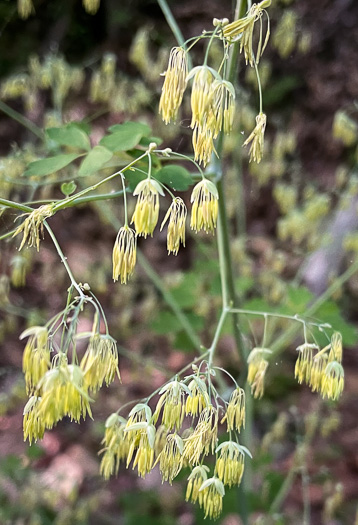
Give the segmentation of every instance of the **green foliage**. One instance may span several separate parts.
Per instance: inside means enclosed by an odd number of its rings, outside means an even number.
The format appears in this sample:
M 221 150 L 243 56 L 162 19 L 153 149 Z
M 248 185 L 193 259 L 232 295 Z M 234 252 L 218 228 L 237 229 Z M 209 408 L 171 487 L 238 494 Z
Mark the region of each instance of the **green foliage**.
M 103 168 L 108 161 L 112 158 L 113 154 L 112 152 L 103 146 L 97 145 L 92 149 L 84 159 L 80 167 L 78 172 L 79 176 L 83 176 L 90 175 L 94 173 Z
M 150 132 L 150 128 L 143 124 L 135 122 L 125 122 L 127 123 L 115 125 L 109 128 L 110 134 L 101 139 L 100 144 L 112 152 L 120 152 L 130 150 L 138 145 L 143 136 L 147 136 Z
M 156 178 L 161 182 L 176 191 L 184 191 L 188 189 L 193 183 L 192 177 L 188 171 L 184 167 L 176 165 L 167 165 L 159 169 L 156 173 Z
M 45 131 L 49 138 L 58 144 L 64 146 L 68 146 L 75 149 L 86 150 L 87 152 L 90 148 L 90 143 L 89 136 L 75 123 L 71 123 L 63 127 L 55 128 L 49 128 Z
M 61 154 L 53 157 L 49 157 L 41 160 L 37 160 L 30 163 L 24 174 L 25 177 L 30 177 L 34 176 L 38 177 L 52 174 L 66 167 L 75 160 L 81 156 L 74 153 L 72 154 Z

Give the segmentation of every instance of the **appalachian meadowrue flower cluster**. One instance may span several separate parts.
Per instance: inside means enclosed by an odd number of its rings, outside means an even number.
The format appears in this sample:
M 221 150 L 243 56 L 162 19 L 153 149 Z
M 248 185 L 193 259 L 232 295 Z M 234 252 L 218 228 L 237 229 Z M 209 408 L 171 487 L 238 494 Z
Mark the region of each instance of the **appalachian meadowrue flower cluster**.
M 127 283 L 128 279 L 133 273 L 136 262 L 137 237 L 152 235 L 158 223 L 160 206 L 159 202 L 160 196 L 164 197 L 164 189 L 168 192 L 172 200 L 171 204 L 162 222 L 160 229 L 161 231 L 167 223 L 167 246 L 168 254 L 172 253 L 177 256 L 181 244 L 185 247 L 185 233 L 187 213 L 187 208 L 182 198 L 173 195 L 166 186 L 154 178 L 151 173 L 151 152 L 157 146 L 154 144 L 150 146 L 148 154 L 149 162 L 148 176 L 137 185 L 133 193 L 138 198 L 131 221 L 134 226 L 133 230 L 128 224 L 126 194 L 123 176 L 122 180 L 124 189 L 125 219 L 124 226 L 120 228 L 113 248 L 113 277 L 114 281 L 120 280 L 122 284 Z M 213 233 L 217 225 L 218 209 L 218 192 L 215 184 L 202 174 L 202 180 L 194 186 L 191 197 L 192 208 L 191 213 L 190 228 L 196 232 L 202 231 Z M 170 155 L 171 149 L 161 151 L 157 150 L 166 156 Z
M 216 519 L 222 511 L 222 501 L 225 494 L 225 487 L 239 486 L 244 472 L 245 455 L 252 456 L 247 448 L 239 444 L 238 435 L 245 422 L 245 394 L 243 389 L 236 385 L 227 403 L 218 394 L 211 380 L 213 370 L 201 371 L 205 362 L 198 367 L 193 365 L 194 373 L 181 380 L 178 376 L 160 389 L 154 411 L 149 407 L 148 402 L 135 405 L 126 418 L 114 412 L 106 421 L 100 471 L 106 479 L 117 473 L 122 462 L 128 467 L 137 470 L 139 476 L 143 478 L 158 464 L 163 481 L 171 483 L 183 468 L 191 470 L 187 479 L 186 500 L 197 504 L 204 509 L 205 516 Z M 228 434 L 227 439 L 218 444 L 218 430 L 220 424 L 225 424 Z M 203 463 L 209 455 L 215 456 L 215 464 L 211 468 Z
M 66 416 L 77 422 L 88 415 L 92 418 L 90 403 L 92 400 L 90 396 L 98 391 L 104 383 L 108 386 L 117 375 L 119 379 L 118 356 L 116 343 L 107 331 L 104 335 L 99 332 L 99 317 L 96 313 L 92 333 L 77 334 L 78 315 L 85 303 L 91 303 L 94 307 L 98 306 L 93 298 L 84 294 L 82 297 L 74 297 L 67 307 L 44 326 L 34 326 L 21 333 L 20 339 L 28 338 L 23 355 L 23 370 L 25 377 L 26 388 L 29 398 L 24 410 L 23 428 L 25 441 L 27 438 L 30 443 L 42 438 L 46 429 L 51 429 Z M 81 358 L 77 352 L 78 340 L 84 337 L 88 338 L 88 345 Z
M 341 396 L 344 386 L 344 370 L 342 364 L 342 357 L 343 353 L 342 346 L 342 335 L 336 331 L 332 336 L 329 344 L 321 349 L 314 343 L 304 343 L 297 348 L 298 356 L 295 367 L 295 376 L 300 383 L 306 382 L 311 388 L 313 392 L 317 391 L 325 398 L 336 400 Z
M 264 135 L 266 124 L 266 116 L 262 110 L 262 99 L 261 86 L 257 66 L 268 42 L 270 33 L 269 18 L 265 9 L 271 5 L 271 0 L 264 0 L 258 4 L 253 4 L 246 16 L 231 23 L 226 19 L 220 20 L 214 19 L 213 24 L 215 29 L 211 32 L 204 32 L 201 36 L 189 40 L 181 47 L 175 47 L 171 50 L 167 71 L 163 74 L 165 78 L 160 101 L 159 110 L 166 124 L 177 119 L 178 113 L 188 82 L 192 79 L 191 106 L 192 115 L 190 126 L 193 130 L 192 141 L 195 160 L 205 166 L 209 163 L 213 153 L 216 153 L 214 143 L 220 132 L 228 134 L 232 131 L 235 108 L 235 88 L 227 79 L 228 74 L 229 48 L 235 41 L 240 40 L 240 51 L 244 52 L 246 63 L 255 68 L 260 96 L 260 111 L 256 118 L 256 126 L 243 145 L 250 145 L 250 161 L 260 162 L 263 154 L 264 146 Z M 188 51 L 202 38 L 209 38 L 208 44 L 203 64 L 188 71 Z M 208 65 L 209 50 L 214 39 L 222 40 L 223 47 L 223 57 L 218 71 Z M 259 25 L 258 34 L 258 43 L 254 52 L 254 31 L 255 25 Z M 267 28 L 265 38 L 263 38 L 263 25 L 262 18 L 265 13 L 267 18 Z M 187 47 L 191 40 L 195 41 Z

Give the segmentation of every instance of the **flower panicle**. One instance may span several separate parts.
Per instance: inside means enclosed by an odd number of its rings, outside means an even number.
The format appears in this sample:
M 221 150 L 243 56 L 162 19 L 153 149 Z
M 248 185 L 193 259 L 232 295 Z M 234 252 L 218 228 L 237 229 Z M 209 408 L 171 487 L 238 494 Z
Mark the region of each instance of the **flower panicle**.
M 333 400 L 337 400 L 342 394 L 344 387 L 344 370 L 341 363 L 343 354 L 342 343 L 342 335 L 338 332 L 334 332 L 328 345 L 321 350 L 316 344 L 310 344 L 306 342 L 296 349 L 299 353 L 295 366 L 295 375 L 299 383 L 306 382 L 310 387 L 313 392 L 318 391 L 324 399 L 326 397 Z M 315 350 L 317 352 L 314 356 Z

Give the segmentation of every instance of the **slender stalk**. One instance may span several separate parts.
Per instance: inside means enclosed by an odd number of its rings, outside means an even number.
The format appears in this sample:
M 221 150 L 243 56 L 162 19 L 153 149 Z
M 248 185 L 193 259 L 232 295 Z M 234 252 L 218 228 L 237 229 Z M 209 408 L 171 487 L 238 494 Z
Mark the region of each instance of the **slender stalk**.
M 259 112 L 261 113 L 263 112 L 263 108 L 262 91 L 261 82 L 258 69 L 257 63 L 255 57 L 254 62 L 255 72 L 256 74 L 258 86 L 259 94 Z
M 30 213 L 34 210 L 31 207 L 11 201 L 6 199 L 1 199 L 0 197 L 0 206 L 2 206 L 6 207 L 21 210 L 19 211 L 30 212 Z
M 19 123 L 30 131 L 43 141 L 44 139 L 44 134 L 41 129 L 28 119 L 9 106 L 4 102 L 0 100 L 0 110 L 8 116 Z
M 166 0 L 158 0 L 158 3 L 169 26 L 173 34 L 177 41 L 177 43 L 185 49 L 187 48 L 185 42 L 185 40 L 181 31 L 170 9 Z M 192 67 L 192 62 L 189 54 L 187 54 L 188 65 L 190 70 Z
M 117 198 L 123 195 L 123 190 L 117 190 L 119 191 L 108 193 L 100 194 L 92 196 L 89 196 L 79 197 L 74 200 L 66 205 L 66 208 L 74 206 L 91 202 L 106 200 L 113 199 Z
M 141 251 L 137 248 L 137 258 L 138 262 L 159 292 L 160 292 L 165 301 L 179 321 L 184 331 L 192 343 L 196 350 L 201 352 L 202 348 L 200 339 L 195 332 L 190 322 L 185 314 L 178 304 L 169 290 L 167 290 L 160 275 L 155 271 Z M 112 225 L 117 232 L 121 226 L 120 221 L 107 210 L 101 207 L 101 213 L 105 213 L 107 219 Z
M 205 54 L 204 59 L 203 65 L 206 66 L 207 64 L 210 48 L 213 41 L 219 29 L 219 27 L 216 27 L 214 31 L 211 36 L 207 46 Z
M 148 152 L 147 151 L 139 157 L 135 159 L 121 170 L 109 176 L 95 184 L 82 190 L 79 192 L 55 205 L 53 211 L 54 213 L 58 211 L 67 207 L 79 198 L 96 189 L 105 183 L 120 175 L 125 171 L 131 168 L 133 165 L 146 156 L 147 156 Z
M 290 469 L 277 494 L 274 500 L 273 500 L 269 509 L 269 513 L 270 515 L 274 514 L 278 512 L 290 491 L 297 474 L 297 467 L 295 463 Z
M 170 291 L 166 289 L 160 276 L 152 267 L 141 251 L 137 249 L 137 256 L 138 262 L 163 297 L 163 298 L 181 324 L 183 329 L 189 338 L 195 348 L 201 352 L 202 348 L 201 342 L 193 328 L 187 317 L 174 298 Z
M 307 310 L 305 315 L 308 317 L 313 316 L 322 305 L 351 277 L 358 271 L 358 261 L 356 261 L 340 276 L 327 288 L 327 290 L 316 299 Z M 271 359 L 275 358 L 281 351 L 283 351 L 296 335 L 298 330 L 297 326 L 293 325 L 282 334 L 271 347 L 272 352 Z
M 67 272 L 70 279 L 72 285 L 77 291 L 82 298 L 84 295 L 80 287 L 75 279 L 69 266 L 67 262 L 67 258 L 64 255 L 54 234 L 52 230 L 46 221 L 44 221 L 44 225 L 48 232 L 55 246 L 57 252 Z
M 224 307 L 221 313 L 216 329 L 212 343 L 209 349 L 208 366 L 209 370 L 212 366 L 213 358 L 221 332 L 224 323 L 228 312 L 228 309 Z
M 125 179 L 122 173 L 121 176 L 121 180 L 123 189 L 124 207 L 124 217 L 125 215 L 124 226 L 127 227 L 128 227 L 128 217 L 127 202 L 126 189 L 124 179 L 125 181 Z

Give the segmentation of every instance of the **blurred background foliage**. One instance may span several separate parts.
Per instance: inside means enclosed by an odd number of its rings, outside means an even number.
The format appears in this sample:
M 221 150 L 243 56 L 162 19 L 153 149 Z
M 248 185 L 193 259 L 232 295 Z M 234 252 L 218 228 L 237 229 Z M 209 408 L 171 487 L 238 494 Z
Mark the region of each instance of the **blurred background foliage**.
M 225 142 L 225 176 L 237 290 L 242 308 L 303 315 L 328 288 L 332 293 L 310 314 L 342 332 L 345 348 L 346 389 L 339 404 L 325 403 L 293 380 L 296 341 L 292 338 L 269 371 L 265 397 L 254 402 L 253 491 L 245 499 L 239 490 L 228 491 L 220 524 L 239 525 L 242 514 L 250 513 L 250 522 L 259 525 L 302 523 L 302 508 L 310 504 L 312 524 L 357 524 L 356 505 L 358 500 L 357 359 L 358 232 L 357 112 L 358 90 L 358 6 L 354 0 L 276 1 L 271 8 L 272 38 L 260 66 L 268 124 L 265 156 L 259 165 L 250 164 L 241 145 L 252 128 L 257 110 L 256 84 L 251 70 L 240 66 L 235 131 Z M 115 383 L 100 393 L 93 407 L 94 419 L 77 425 L 64 421 L 32 448 L 22 442 L 22 411 L 26 396 L 21 370 L 22 346 L 17 335 L 28 326 L 39 324 L 61 308 L 69 282 L 48 238 L 44 239 L 39 253 L 29 249 L 18 253 L 14 242 L 1 241 L 0 264 L 0 523 L 9 524 L 192 524 L 203 522 L 202 513 L 184 503 L 185 472 L 171 488 L 162 484 L 155 472 L 143 480 L 122 468 L 119 478 L 105 482 L 98 476 L 99 455 L 106 417 L 126 401 L 147 395 L 194 357 L 199 335 L 202 344 L 210 344 L 221 301 L 215 239 L 210 236 L 188 236 L 186 249 L 167 259 L 164 232 L 140 243 L 139 267 L 127 287 L 111 283 L 111 251 L 121 215 L 122 201 L 114 199 L 65 210 L 50 221 L 79 282 L 88 282 L 106 310 L 111 333 L 120 345 L 122 384 Z M 178 126 L 164 126 L 157 114 L 161 78 L 174 38 L 157 2 L 102 0 L 96 14 L 87 13 L 79 0 L 34 0 L 35 13 L 23 21 L 18 15 L 16 0 L 1 0 L 0 5 L 0 139 L 0 197 L 24 201 L 61 197 L 61 184 L 74 182 L 79 189 L 112 172 L 110 163 L 102 172 L 79 170 L 75 163 L 41 177 L 26 173 L 28 164 L 49 155 L 73 152 L 73 147 L 48 131 L 43 142 L 45 129 L 62 127 L 73 121 L 96 145 L 109 127 L 130 120 L 148 124 L 151 137 L 163 137 L 163 146 L 190 153 L 188 99 Z M 169 3 L 186 39 L 211 26 L 212 18 L 233 17 L 231 1 L 182 1 Z M 217 352 L 217 363 L 238 378 L 241 368 L 228 322 Z M 245 336 L 252 346 L 262 341 L 262 322 L 242 320 Z M 287 321 L 271 321 L 268 329 L 272 345 L 287 327 Z M 1 235 L 13 230 L 15 214 L 8 211 L 0 216 Z M 191 168 L 184 164 L 180 179 L 185 201 L 189 198 L 185 181 Z M 182 312 L 193 330 L 187 331 L 174 311 Z M 84 317 L 82 331 L 90 330 L 91 319 Z M 219 58 L 213 46 L 210 57 L 214 64 Z M 340 278 L 349 267 L 349 277 Z

